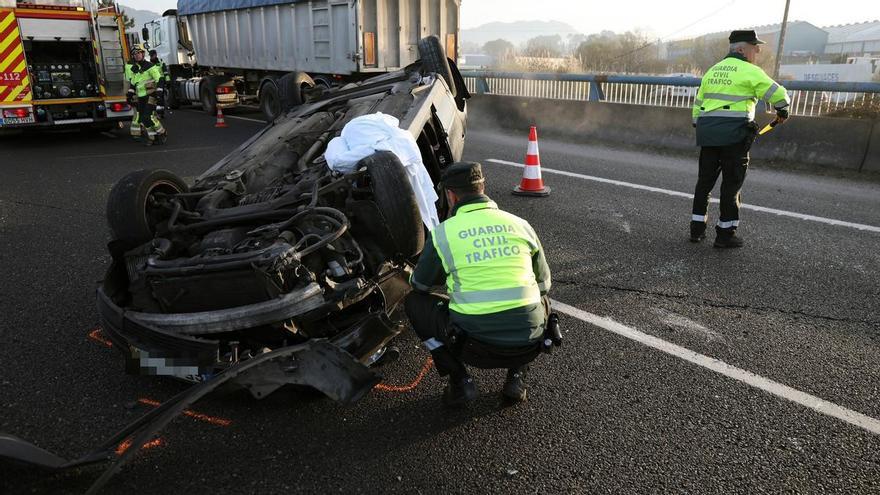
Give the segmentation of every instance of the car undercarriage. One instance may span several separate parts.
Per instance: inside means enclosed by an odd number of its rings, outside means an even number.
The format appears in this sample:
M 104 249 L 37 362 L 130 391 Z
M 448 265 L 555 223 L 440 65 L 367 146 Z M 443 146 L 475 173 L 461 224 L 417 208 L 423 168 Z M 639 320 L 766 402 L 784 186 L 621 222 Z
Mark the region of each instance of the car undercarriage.
M 306 386 L 346 405 L 360 399 L 382 379 L 373 366 L 392 353 L 390 342 L 403 328 L 398 309 L 410 289 L 408 280 L 415 260 L 424 246 L 427 230 L 408 168 L 394 152 L 378 149 L 358 160 L 352 170 L 341 171 L 329 166 L 325 154 L 328 143 L 354 119 L 379 113 L 393 117 L 418 149 L 420 171 L 436 186 L 444 169 L 462 156 L 469 94 L 453 62 L 446 58 L 439 40 L 435 36 L 419 42 L 421 60 L 403 70 L 339 88 L 306 90 L 307 102 L 288 111 L 190 183 L 166 169 L 132 171 L 113 186 L 107 199 L 111 262 L 97 290 L 97 306 L 105 336 L 124 356 L 127 373 L 175 377 L 194 384 L 78 459 L 68 461 L 16 437 L 0 433 L 0 460 L 54 472 L 112 460 L 112 465 L 93 485 L 90 493 L 99 489 L 145 442 L 190 405 L 218 388 L 247 390 L 254 398 L 263 398 L 285 385 Z M 134 446 L 120 455 L 114 450 L 123 440 Z M 445 207 L 441 198 L 434 206 L 442 219 Z

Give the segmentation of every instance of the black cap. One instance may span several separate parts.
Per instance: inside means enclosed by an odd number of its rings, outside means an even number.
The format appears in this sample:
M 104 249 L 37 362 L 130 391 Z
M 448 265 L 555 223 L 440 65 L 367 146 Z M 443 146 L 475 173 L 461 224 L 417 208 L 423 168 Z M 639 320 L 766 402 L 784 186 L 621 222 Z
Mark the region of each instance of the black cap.
M 755 45 L 761 44 L 765 44 L 764 40 L 760 40 L 754 30 L 736 30 L 732 31 L 729 37 L 729 42 L 732 43 L 744 42 Z
M 481 164 L 476 162 L 455 162 L 442 174 L 441 181 L 446 188 L 468 188 L 475 184 L 484 183 L 484 177 L 482 171 Z

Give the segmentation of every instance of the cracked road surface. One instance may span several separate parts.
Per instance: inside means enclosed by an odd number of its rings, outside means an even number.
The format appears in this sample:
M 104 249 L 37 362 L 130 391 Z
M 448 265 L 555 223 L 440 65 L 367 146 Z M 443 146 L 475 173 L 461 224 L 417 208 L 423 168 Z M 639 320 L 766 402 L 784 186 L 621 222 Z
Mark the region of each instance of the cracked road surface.
M 111 482 L 106 492 L 277 493 L 441 493 L 680 492 L 701 493 L 880 493 L 880 435 L 573 317 L 564 315 L 565 347 L 534 365 L 529 403 L 504 409 L 498 397 L 502 372 L 476 372 L 481 398 L 469 412 L 447 412 L 439 404 L 442 383 L 433 372 L 421 378 L 427 355 L 409 335 L 400 339 L 401 359 L 382 369 L 387 384 L 347 409 L 304 392 L 284 391 L 259 402 L 239 394 L 212 397 L 194 407 L 202 415 L 229 420 L 223 425 L 180 418 L 162 433 L 162 443 L 143 452 Z M 683 197 L 545 173 L 553 195 L 542 200 L 511 197 L 522 170 L 490 160 L 522 162 L 528 136 L 472 128 L 464 157 L 483 162 L 490 195 L 504 208 L 529 220 L 541 236 L 554 274 L 553 299 L 602 318 L 872 418 L 880 418 L 880 233 L 755 211 L 744 211 L 741 232 L 748 244 L 740 250 L 721 251 L 686 241 L 691 202 Z M 130 169 L 164 166 L 188 178 L 200 173 L 259 129 L 257 122 L 232 118 L 229 129 L 214 129 L 211 116 L 180 110 L 168 123 L 171 137 L 167 148 L 142 148 L 119 137 L 67 135 L 1 141 L 0 173 L 0 315 L 0 428 L 72 459 L 185 386 L 172 380 L 125 376 L 118 353 L 87 337 L 97 324 L 93 291 L 107 261 L 103 208 L 110 185 Z M 863 225 L 880 226 L 880 186 L 875 182 L 753 168 L 745 182 L 744 203 Z M 696 177 L 696 158 L 554 141 L 551 136 L 539 136 L 543 167 L 690 194 Z M 16 470 L 0 473 L 0 493 L 81 493 L 99 473 L 93 470 L 47 478 Z

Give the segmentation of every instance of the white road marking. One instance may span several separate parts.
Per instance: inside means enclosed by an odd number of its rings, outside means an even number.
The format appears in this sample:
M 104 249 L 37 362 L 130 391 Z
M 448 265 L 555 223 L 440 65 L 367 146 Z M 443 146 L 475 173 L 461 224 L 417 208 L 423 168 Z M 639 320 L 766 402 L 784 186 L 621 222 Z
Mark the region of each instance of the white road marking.
M 609 318 L 599 316 L 555 300 L 550 300 L 554 310 L 639 343 L 710 370 L 778 397 L 798 404 L 817 412 L 837 419 L 880 436 L 880 420 L 868 416 L 737 367 L 733 366 L 714 358 L 701 354 L 619 323 Z
M 124 156 L 130 156 L 146 154 L 153 154 L 164 153 L 181 152 L 198 151 L 203 150 L 216 149 L 216 146 L 206 146 L 202 147 L 172 148 L 153 147 L 148 150 L 141 151 L 109 154 L 100 154 L 84 155 L 65 157 L 60 157 L 63 159 L 73 160 L 97 158 L 115 157 Z
M 224 113 L 224 118 L 242 120 L 246 121 L 255 122 L 265 125 L 268 123 L 264 120 L 251 118 L 238 116 L 234 115 L 231 115 Z M 181 110 L 185 112 L 196 114 L 196 113 L 208 115 L 204 111 L 198 110 Z
M 866 231 L 880 233 L 880 227 L 870 225 L 848 222 L 840 220 L 799 213 L 748 204 L 740 204 L 741 208 L 804 220 L 851 228 Z M 693 194 L 610 179 L 560 170 L 546 168 L 542 167 L 542 171 L 546 173 L 555 174 L 635 189 L 659 193 L 682 198 L 693 199 Z M 486 160 L 487 162 L 523 168 L 523 164 L 491 158 Z M 712 198 L 711 203 L 718 203 L 718 199 Z
M 268 123 L 267 122 L 263 120 L 245 117 L 230 115 L 225 115 L 225 118 L 241 120 L 253 122 L 256 122 L 264 125 Z
M 714 342 L 718 341 L 727 343 L 723 335 L 716 331 L 708 328 L 699 323 L 679 314 L 659 308 L 653 308 L 653 312 L 658 315 L 663 323 L 672 328 L 682 330 L 689 333 L 700 336 L 709 342 Z

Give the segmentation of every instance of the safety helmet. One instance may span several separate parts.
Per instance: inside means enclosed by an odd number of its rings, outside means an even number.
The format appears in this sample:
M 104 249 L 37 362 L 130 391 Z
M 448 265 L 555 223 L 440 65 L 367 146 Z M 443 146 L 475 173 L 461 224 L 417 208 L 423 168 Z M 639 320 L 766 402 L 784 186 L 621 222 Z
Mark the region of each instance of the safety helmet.
M 146 53 L 145 49 L 144 49 L 143 45 L 139 44 L 137 44 L 132 46 L 131 50 L 131 54 L 132 58 L 136 53 Z

